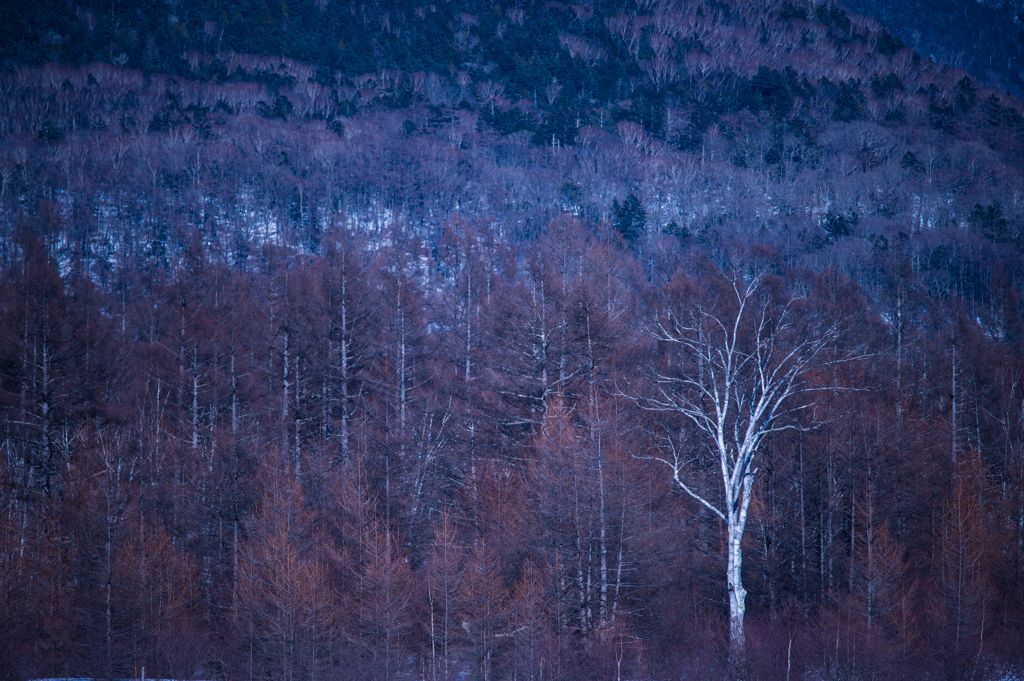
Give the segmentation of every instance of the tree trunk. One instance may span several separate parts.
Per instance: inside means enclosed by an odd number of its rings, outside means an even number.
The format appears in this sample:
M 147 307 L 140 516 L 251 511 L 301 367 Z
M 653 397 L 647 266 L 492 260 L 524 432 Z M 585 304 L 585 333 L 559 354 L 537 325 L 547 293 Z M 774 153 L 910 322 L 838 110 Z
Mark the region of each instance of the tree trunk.
M 745 638 L 744 625 L 746 592 L 742 583 L 742 539 L 746 523 L 752 485 L 754 477 L 748 475 L 743 479 L 741 496 L 735 502 L 730 504 L 727 520 L 727 540 L 728 550 L 727 583 L 730 617 L 730 634 L 729 659 L 730 673 L 733 679 L 744 679 L 747 675 L 747 662 L 745 652 Z
M 746 592 L 742 584 L 742 554 L 741 550 L 742 530 L 731 526 L 728 531 L 729 537 L 728 541 L 729 545 L 727 578 L 730 613 L 730 665 L 734 673 L 741 670 L 745 664 L 745 637 L 744 630 L 745 600 Z

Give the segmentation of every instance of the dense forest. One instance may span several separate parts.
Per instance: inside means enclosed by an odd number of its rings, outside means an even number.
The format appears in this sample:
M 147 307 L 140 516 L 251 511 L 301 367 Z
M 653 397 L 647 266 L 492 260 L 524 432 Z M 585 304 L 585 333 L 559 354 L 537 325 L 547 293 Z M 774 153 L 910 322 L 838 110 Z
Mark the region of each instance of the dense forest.
M 828 4 L 764 0 L 610 3 L 176 2 L 117 5 L 36 4 L 0 26 L 0 678 L 355 679 L 1009 679 L 1024 666 L 1024 118 L 1020 101 L 917 54 L 879 23 Z

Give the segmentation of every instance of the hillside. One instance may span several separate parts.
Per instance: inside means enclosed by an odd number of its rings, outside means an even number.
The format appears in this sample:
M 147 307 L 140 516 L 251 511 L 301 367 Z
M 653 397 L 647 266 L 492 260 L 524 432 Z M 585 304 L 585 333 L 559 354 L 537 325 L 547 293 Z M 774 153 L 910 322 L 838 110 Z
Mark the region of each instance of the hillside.
M 1024 308 L 1024 108 L 1019 100 L 910 49 L 906 35 L 834 5 L 772 0 L 602 3 L 172 2 L 97 6 L 56 3 L 0 9 L 0 534 L 0 679 L 67 677 L 244 679 L 782 679 L 1004 679 L 1024 668 Z M 781 392 L 787 399 L 760 413 L 751 400 Z M 736 593 L 746 613 L 746 638 L 736 636 Z M 735 536 L 739 507 L 750 518 Z
M 346 71 L 329 73 L 293 60 L 186 51 L 174 77 L 103 65 L 26 67 L 4 77 L 4 199 L 31 203 L 62 189 L 82 214 L 111 216 L 107 250 L 154 239 L 124 208 L 144 202 L 153 210 L 207 217 L 252 232 L 273 230 L 291 243 L 310 243 L 341 210 L 347 220 L 374 221 L 385 211 L 397 211 L 430 228 L 452 212 L 497 212 L 513 231 L 533 229 L 563 208 L 596 221 L 609 217 L 613 201 L 636 193 L 656 229 L 681 229 L 686 233 L 764 225 L 775 234 L 787 228 L 819 242 L 828 213 L 863 217 L 852 236 L 865 239 L 913 226 L 966 225 L 975 206 L 1000 202 L 1001 217 L 1019 225 L 1021 208 L 1012 196 L 1019 172 L 1022 122 L 1017 103 L 979 86 L 968 76 L 921 60 L 882 28 L 832 7 L 806 5 L 642 7 L 608 16 L 588 8 L 549 4 L 523 10 L 432 17 L 453 39 L 437 60 L 414 47 L 426 34 L 402 28 L 417 15 L 368 10 L 354 20 L 381 55 L 371 71 L 357 53 L 341 55 Z
M 1018 97 L 1024 96 L 1024 6 L 1017 0 L 951 0 L 943 2 L 880 2 L 873 0 L 852 0 L 842 4 L 852 11 L 871 16 L 887 26 L 909 46 L 936 61 L 966 69 L 988 85 L 1011 93 Z

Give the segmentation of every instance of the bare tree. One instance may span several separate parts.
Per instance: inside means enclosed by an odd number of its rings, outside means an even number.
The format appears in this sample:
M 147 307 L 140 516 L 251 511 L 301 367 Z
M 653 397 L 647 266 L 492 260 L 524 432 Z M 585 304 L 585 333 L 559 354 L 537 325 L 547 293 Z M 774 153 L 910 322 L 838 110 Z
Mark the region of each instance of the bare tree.
M 448 681 L 453 677 L 452 668 L 454 644 L 459 634 L 455 622 L 460 605 L 460 590 L 466 559 L 465 552 L 458 539 L 455 521 L 450 510 L 446 508 L 441 513 L 426 563 L 427 573 L 426 577 L 430 610 L 429 628 L 430 638 L 430 660 L 431 678 Z
M 718 282 L 718 295 L 692 304 L 681 314 L 668 313 L 651 331 L 655 339 L 673 349 L 668 366 L 656 373 L 657 394 L 645 402 L 646 408 L 679 414 L 691 424 L 720 467 L 722 489 L 719 500 L 698 489 L 688 468 L 694 460 L 692 448 L 689 452 L 670 437 L 668 453 L 651 457 L 670 467 L 675 484 L 725 522 L 727 543 L 727 582 L 730 616 L 730 664 L 735 675 L 742 675 L 746 666 L 744 624 L 746 592 L 742 582 L 742 541 L 762 444 L 769 435 L 785 430 L 811 427 L 801 415 L 814 405 L 803 396 L 825 388 L 813 380 L 812 373 L 835 362 L 849 361 L 853 355 L 834 356 L 825 351 L 838 340 L 838 327 L 806 320 L 797 327 L 798 298 L 793 296 L 780 303 L 773 299 L 766 277 L 758 275 L 746 282 L 737 277 Z
M 250 519 L 248 540 L 244 545 L 240 562 L 239 591 L 235 617 L 241 633 L 248 629 L 250 674 L 263 675 L 288 681 L 317 678 L 317 672 L 330 661 L 334 596 L 328 584 L 328 568 L 321 548 L 327 544 L 326 538 L 317 534 L 314 516 L 305 506 L 297 475 L 272 472 L 262 499 Z

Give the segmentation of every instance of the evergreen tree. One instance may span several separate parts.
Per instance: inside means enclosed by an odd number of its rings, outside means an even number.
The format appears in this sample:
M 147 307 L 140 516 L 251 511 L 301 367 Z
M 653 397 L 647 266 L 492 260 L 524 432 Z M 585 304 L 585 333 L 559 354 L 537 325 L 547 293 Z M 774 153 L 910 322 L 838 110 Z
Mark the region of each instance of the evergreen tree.
M 617 199 L 613 201 L 613 221 L 616 229 L 630 245 L 635 244 L 642 234 L 646 221 L 646 212 L 637 197 L 632 193 L 620 204 Z

